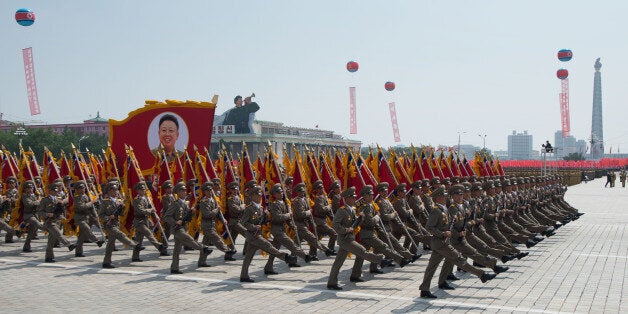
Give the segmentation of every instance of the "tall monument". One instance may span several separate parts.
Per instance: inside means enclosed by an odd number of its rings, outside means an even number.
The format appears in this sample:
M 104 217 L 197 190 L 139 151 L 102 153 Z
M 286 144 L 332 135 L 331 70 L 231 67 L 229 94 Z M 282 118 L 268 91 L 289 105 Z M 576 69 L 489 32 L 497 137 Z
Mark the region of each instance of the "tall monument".
M 601 69 L 602 65 L 598 57 L 594 65 L 595 70 L 594 77 L 593 104 L 592 119 L 591 142 L 591 159 L 601 159 L 604 154 L 603 131 L 602 99 Z

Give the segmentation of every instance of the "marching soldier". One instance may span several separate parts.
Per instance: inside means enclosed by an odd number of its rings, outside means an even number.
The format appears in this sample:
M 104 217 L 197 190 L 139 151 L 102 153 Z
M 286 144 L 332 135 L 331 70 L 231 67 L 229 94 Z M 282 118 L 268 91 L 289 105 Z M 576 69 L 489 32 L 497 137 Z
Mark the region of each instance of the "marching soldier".
M 392 204 L 388 199 L 388 190 L 389 184 L 386 182 L 382 182 L 377 185 L 378 198 L 377 198 L 376 202 L 379 208 L 379 216 L 383 225 L 383 230 L 377 232 L 377 236 L 385 242 L 383 243 L 388 243 L 394 251 L 398 252 L 402 256 L 407 259 L 414 261 L 419 258 L 420 255 L 413 254 L 406 250 L 392 234 L 394 225 L 394 230 L 405 235 L 405 225 L 399 220 L 399 216 L 395 210 Z M 405 190 L 405 183 L 404 188 Z
M 176 200 L 173 194 L 173 190 L 174 186 L 172 180 L 165 180 L 161 186 L 162 192 L 162 196 L 161 200 L 162 204 L 161 218 L 163 221 L 163 216 L 172 203 Z M 170 236 L 171 232 L 170 228 L 167 223 L 163 223 L 162 225 L 166 238 L 162 241 L 167 242 Z
M 268 211 L 270 212 L 272 224 L 271 231 L 273 238 L 272 245 L 278 250 L 282 245 L 288 249 L 292 254 L 303 259 L 308 263 L 311 261 L 311 257 L 308 255 L 299 247 L 300 243 L 296 244 L 286 233 L 286 224 L 296 232 L 298 230 L 292 218 L 292 213 L 284 202 L 283 199 L 284 192 L 281 186 L 281 184 L 277 183 L 270 190 L 273 199 L 268 206 Z M 267 275 L 272 275 L 277 274 L 273 269 L 274 256 L 271 255 L 268 260 L 263 271 Z M 295 263 L 290 263 L 289 267 L 299 267 L 301 266 Z
M 99 215 L 105 223 L 105 230 L 108 236 L 104 259 L 103 258 L 102 268 L 116 268 L 112 264 L 111 257 L 115 247 L 115 241 L 117 240 L 128 246 L 135 247 L 139 245 L 134 241 L 128 238 L 119 228 L 120 224 L 119 220 L 119 216 L 123 214 L 124 208 L 123 202 L 119 197 L 119 186 L 117 181 L 110 181 L 105 188 L 105 192 L 107 193 L 107 197 L 103 199 L 100 205 L 100 210 Z
M 329 198 L 331 201 L 331 206 L 332 212 L 335 216 L 336 211 L 340 208 L 342 207 L 341 200 L 342 198 L 340 194 L 341 194 L 341 188 L 340 181 L 336 180 L 330 185 Z
M 86 240 L 96 243 L 100 248 L 103 245 L 104 241 L 97 238 L 92 232 L 90 223 L 91 219 L 99 219 L 96 217 L 91 218 L 96 213 L 92 201 L 85 191 L 87 186 L 85 181 L 79 179 L 74 185 L 74 192 L 73 196 L 74 208 L 74 219 L 75 223 L 79 228 L 75 251 L 75 257 L 86 257 L 83 253 L 83 245 Z
M 61 224 L 63 219 L 65 219 L 65 212 L 67 203 L 58 197 L 62 186 L 62 182 L 53 182 L 48 186 L 49 196 L 42 199 L 39 205 L 38 210 L 45 218 L 44 228 L 49 234 L 46 251 L 45 262 L 50 263 L 55 263 L 53 250 L 54 246 L 57 241 L 67 247 L 70 252 L 75 249 L 76 245 L 69 242 L 61 231 Z
M 390 224 L 392 227 L 392 234 L 395 239 L 398 240 L 403 236 L 405 237 L 403 248 L 408 248 L 412 244 L 410 248 L 412 254 L 419 254 L 418 242 L 428 243 L 431 238 L 428 234 L 419 233 L 422 227 L 418 222 L 410 208 L 406 196 L 406 183 L 400 183 L 395 188 L 395 192 L 391 195 L 394 211 L 396 213 L 396 217 L 391 220 Z M 420 201 L 417 197 L 416 199 Z
M 337 234 L 327 223 L 327 219 L 328 217 L 333 220 L 334 215 L 333 210 L 329 203 L 329 200 L 324 192 L 323 182 L 319 180 L 313 183 L 313 196 L 312 196 L 314 204 L 312 213 L 316 230 L 319 237 L 326 235 L 329 237 L 328 247 L 329 255 L 335 255 L 335 245 L 337 238 Z M 332 183 L 332 190 L 339 190 L 339 182 Z M 310 251 L 310 255 L 312 255 L 313 251 Z
M 200 211 L 201 217 L 201 229 L 203 233 L 203 237 L 202 244 L 206 246 L 213 245 L 221 251 L 225 252 L 224 261 L 236 261 L 233 257 L 235 250 L 227 246 L 223 241 L 222 237 L 217 233 L 216 226 L 216 219 L 222 214 L 213 193 L 213 182 L 204 182 L 201 187 L 203 197 L 198 201 L 197 206 Z M 205 265 L 206 259 L 199 262 Z
M 204 262 L 206 258 L 213 250 L 195 241 L 188 233 L 186 228 L 187 224 L 191 219 L 193 213 L 186 201 L 187 196 L 187 192 L 185 183 L 181 182 L 175 186 L 174 191 L 178 198 L 176 201 L 171 204 L 164 215 L 164 219 L 169 226 L 174 236 L 175 242 L 172 257 L 172 263 L 170 268 L 171 274 L 182 274 L 179 268 L 179 256 L 183 246 L 187 246 L 200 251 L 199 259 L 197 265 L 199 267 L 207 267 L 211 266 Z
M 620 175 L 620 181 L 622 185 L 622 188 L 625 188 L 627 175 L 626 173 L 626 169 L 625 168 L 621 170 Z
M 387 266 L 387 260 L 385 260 L 383 254 L 377 254 L 369 252 L 364 246 L 355 241 L 354 229 L 358 227 L 365 214 L 361 213 L 356 219 L 354 208 L 356 201 L 355 188 L 351 187 L 341 193 L 341 196 L 344 200 L 345 206 L 339 208 L 334 215 L 333 226 L 338 235 L 339 250 L 332 266 L 327 284 L 327 288 L 331 290 L 342 290 L 342 287 L 338 286 L 338 275 L 341 267 L 349 253 L 356 255 L 352 271 L 350 278 L 359 278 L 361 274 L 361 268 L 365 259 L 373 264 L 379 264 L 383 267 Z
M 425 298 L 437 298 L 429 291 L 432 278 L 438 266 L 443 259 L 449 259 L 451 262 L 464 270 L 473 274 L 480 278 L 483 283 L 494 278 L 495 274 L 486 273 L 480 269 L 468 264 L 465 258 L 458 253 L 450 244 L 451 230 L 451 218 L 445 204 L 449 195 L 444 186 L 438 185 L 432 193 L 432 197 L 436 205 L 429 214 L 428 222 L 426 227 L 432 235 L 431 247 L 432 251 L 425 273 L 423 281 L 420 287 L 420 297 Z M 439 287 L 443 286 L 450 272 L 441 270 L 439 281 Z
M 6 196 L 2 194 L 3 185 L 0 182 L 0 230 L 4 230 L 6 232 L 5 239 L 5 243 L 13 243 L 13 236 L 17 234 L 18 238 L 21 236 L 21 231 L 10 226 L 7 222 L 8 222 L 4 217 L 10 215 L 13 208 L 12 206 L 15 202 L 15 196 L 9 196 L 7 192 Z
M 298 232 L 299 238 L 306 241 L 310 247 L 309 255 L 312 260 L 317 261 L 317 249 L 323 251 L 329 257 L 333 252 L 329 249 L 323 246 L 316 235 L 310 232 L 310 225 L 314 231 L 317 227 L 314 221 L 310 207 L 309 200 L 306 195 L 306 188 L 304 183 L 298 183 L 294 189 L 296 195 L 292 200 L 292 208 L 294 216 L 294 220 L 297 228 L 295 232 Z
M 464 186 L 459 184 L 455 184 L 449 190 L 453 200 L 452 204 L 449 208 L 449 216 L 452 220 L 451 225 L 451 238 L 450 243 L 453 248 L 466 258 L 471 258 L 474 262 L 474 266 L 491 268 L 497 274 L 506 271 L 508 267 L 496 265 L 497 259 L 481 254 L 467 242 L 467 213 L 463 206 L 463 202 Z M 454 263 L 446 258 L 442 271 L 451 274 Z M 439 284 L 439 288 L 447 290 L 455 289 L 446 281 L 441 284 Z
M 412 217 L 409 219 L 410 223 L 416 231 L 419 239 L 423 244 L 423 249 L 425 250 L 429 249 L 429 244 L 431 241 L 431 235 L 424 226 L 427 220 L 428 214 L 427 210 L 421 198 L 421 186 L 422 182 L 417 180 L 411 184 L 411 190 L 407 197 L 407 204 L 410 208 Z M 404 247 L 407 247 L 411 244 L 408 238 L 404 243 Z M 412 254 L 417 252 L 411 250 Z
M 470 245 L 481 253 L 490 255 L 500 259 L 504 264 L 514 258 L 506 249 L 490 245 L 478 236 L 480 226 L 483 220 L 482 218 L 478 218 L 480 209 L 476 208 L 475 204 L 472 204 L 471 191 L 481 191 L 482 188 L 480 183 L 477 182 L 473 184 L 469 183 L 463 183 L 465 190 L 463 196 L 463 203 L 466 213 L 467 225 L 465 229 L 466 233 L 465 238 Z M 492 242 L 495 240 L 491 238 Z
M 246 244 L 244 248 L 244 259 L 242 264 L 242 268 L 240 276 L 240 282 L 255 282 L 249 276 L 248 269 L 255 253 L 259 248 L 274 257 L 279 258 L 290 264 L 296 264 L 297 257 L 280 251 L 261 235 L 261 231 L 262 225 L 266 224 L 267 217 L 271 213 L 261 208 L 262 190 L 260 186 L 255 186 L 250 189 L 249 193 L 251 197 L 251 203 L 246 207 L 242 216 L 241 222 L 246 231 L 243 235 L 246 237 Z
M 239 190 L 239 182 L 230 182 L 227 187 L 227 213 L 229 214 L 228 225 L 229 231 L 231 235 L 233 242 L 231 245 L 231 249 L 235 252 L 235 241 L 237 241 L 238 235 L 243 234 L 246 230 L 241 224 L 240 222 L 245 206 L 242 202 Z
M 21 200 L 24 212 L 23 222 L 27 230 L 27 235 L 22 252 L 31 252 L 31 241 L 36 238 L 38 229 L 43 229 L 43 226 L 37 216 L 37 209 L 40 203 L 41 198 L 35 194 L 34 190 L 35 188 L 35 184 L 31 179 L 22 183 L 22 193 Z
M 387 245 L 376 235 L 375 230 L 379 233 L 384 233 L 385 231 L 381 227 L 381 223 L 379 213 L 376 212 L 372 202 L 373 202 L 373 187 L 370 185 L 366 185 L 361 189 L 360 194 L 362 200 L 358 208 L 358 211 L 363 218 L 359 234 L 362 245 L 368 249 L 372 247 L 375 254 L 383 254 L 387 259 L 391 259 L 399 263 L 400 267 L 403 267 L 411 261 L 405 258 L 391 247 Z M 374 274 L 381 274 L 384 272 L 378 269 L 378 263 L 371 263 L 369 271 Z M 360 269 L 356 275 L 350 278 L 350 282 L 362 282 Z M 392 265 L 392 263 L 386 262 L 387 265 Z
M 134 188 L 138 195 L 133 200 L 132 204 L 134 211 L 134 218 L 133 225 L 135 229 L 135 241 L 137 244 L 133 251 L 132 262 L 142 262 L 139 256 L 143 239 L 145 236 L 151 244 L 160 252 L 160 256 L 169 256 L 166 246 L 158 241 L 152 233 L 153 224 L 150 218 L 156 212 L 146 195 L 147 186 L 145 182 L 139 182 L 135 184 Z

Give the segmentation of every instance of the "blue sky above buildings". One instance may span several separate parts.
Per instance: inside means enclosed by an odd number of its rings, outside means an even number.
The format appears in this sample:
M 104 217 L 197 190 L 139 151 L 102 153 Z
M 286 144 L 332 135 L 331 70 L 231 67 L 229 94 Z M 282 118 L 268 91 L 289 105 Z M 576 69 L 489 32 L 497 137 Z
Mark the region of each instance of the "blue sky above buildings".
M 560 82 L 554 73 L 562 66 L 570 71 L 571 134 L 580 139 L 590 138 L 595 58 L 601 57 L 602 71 L 605 146 L 628 151 L 628 129 L 626 125 L 628 92 L 622 76 L 628 69 L 628 44 L 621 35 L 627 26 L 628 1 L 321 1 L 19 1 L 7 0 L 0 2 L 0 35 L 4 41 L 0 49 L 0 110 L 8 120 L 41 120 L 53 123 L 80 122 L 99 111 L 103 117 L 123 119 L 128 112 L 143 105 L 145 99 L 210 100 L 213 94 L 219 94 L 218 115 L 232 106 L 234 95 L 255 93 L 261 108 L 256 118 L 304 127 L 318 127 L 349 136 L 349 87 L 356 86 L 358 134 L 350 136 L 367 144 L 394 145 L 387 102 L 396 102 L 402 144 L 456 145 L 461 131 L 461 143 L 482 146 L 481 134 L 487 134 L 486 145 L 493 149 L 506 149 L 508 136 L 514 130 L 532 133 L 536 150 L 560 128 L 559 98 Z M 31 117 L 28 109 L 21 49 L 32 46 L 42 115 Z M 29 27 L 19 26 L 14 19 L 15 9 L 26 7 L 36 12 L 36 23 Z M 556 52 L 563 48 L 573 49 L 574 57 L 568 64 L 557 61 Z M 359 71 L 350 75 L 344 65 L 351 59 L 360 63 Z M 388 93 L 384 88 L 385 81 L 396 82 L 396 90 Z

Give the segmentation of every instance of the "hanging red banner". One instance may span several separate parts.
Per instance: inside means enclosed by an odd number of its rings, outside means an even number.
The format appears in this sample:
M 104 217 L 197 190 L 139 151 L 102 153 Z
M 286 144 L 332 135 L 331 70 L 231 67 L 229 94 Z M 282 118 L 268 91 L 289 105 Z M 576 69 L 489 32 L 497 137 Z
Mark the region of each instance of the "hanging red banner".
M 25 74 L 27 91 L 31 115 L 35 115 L 40 114 L 40 109 L 35 78 L 33 57 L 32 52 L 32 48 L 31 47 L 23 49 L 23 58 Z
M 350 134 L 357 134 L 357 129 L 356 110 L 356 96 L 355 87 L 349 87 L 350 101 Z
M 400 142 L 400 137 L 396 112 L 395 105 L 394 101 L 393 102 L 389 103 L 389 106 L 390 114 L 393 132 L 395 142 Z

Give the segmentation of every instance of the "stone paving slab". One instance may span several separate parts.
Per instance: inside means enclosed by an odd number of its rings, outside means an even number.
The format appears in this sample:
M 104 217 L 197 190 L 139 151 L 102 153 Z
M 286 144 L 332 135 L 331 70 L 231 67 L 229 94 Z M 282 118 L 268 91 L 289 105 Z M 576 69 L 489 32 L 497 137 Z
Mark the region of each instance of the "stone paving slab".
M 142 252 L 143 263 L 130 263 L 131 250 L 114 251 L 113 259 L 116 269 L 101 270 L 104 249 L 88 243 L 85 248 L 86 258 L 76 258 L 63 247 L 55 250 L 57 264 L 43 263 L 46 236 L 34 242 L 32 253 L 21 253 L 22 240 L 12 244 L 0 244 L 0 276 L 3 289 L 0 295 L 0 304 L 2 313 L 31 312 L 63 313 L 72 310 L 107 313 L 116 312 L 183 312 L 220 311 L 241 312 L 264 311 L 271 313 L 317 312 L 324 313 L 365 313 L 382 312 L 401 313 L 422 311 L 444 313 L 480 312 L 495 313 L 556 313 L 561 312 L 628 313 L 628 205 L 628 189 L 603 187 L 604 181 L 599 179 L 570 188 L 565 199 L 587 215 L 559 229 L 556 234 L 530 249 L 529 257 L 507 263 L 511 270 L 484 284 L 470 274 L 456 273 L 462 280 L 453 283 L 457 290 L 445 291 L 432 287 L 432 292 L 439 297 L 433 300 L 420 299 L 418 290 L 428 259 L 428 255 L 402 269 L 386 267 L 385 274 L 374 276 L 368 273 L 368 264 L 364 268 L 364 283 L 353 284 L 348 281 L 353 260 L 348 258 L 339 277 L 343 292 L 326 290 L 326 281 L 333 259 L 318 255 L 321 260 L 300 268 L 289 269 L 282 261 L 276 261 L 275 269 L 280 275 L 268 277 L 262 273 L 266 257 L 256 256 L 250 268 L 251 276 L 257 282 L 243 285 L 239 282 L 242 254 L 236 254 L 237 261 L 224 262 L 221 254 L 213 253 L 207 261 L 214 267 L 196 269 L 197 251 L 184 252 L 181 262 L 182 275 L 169 275 L 170 257 L 160 257 L 151 246 Z M 242 241 L 238 240 L 238 248 L 242 252 Z

